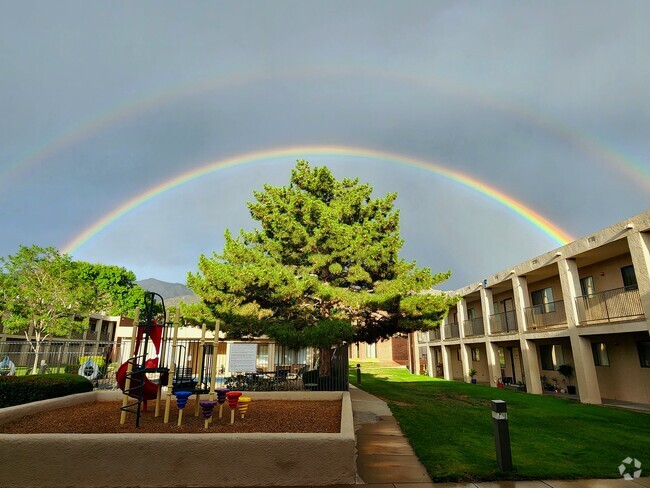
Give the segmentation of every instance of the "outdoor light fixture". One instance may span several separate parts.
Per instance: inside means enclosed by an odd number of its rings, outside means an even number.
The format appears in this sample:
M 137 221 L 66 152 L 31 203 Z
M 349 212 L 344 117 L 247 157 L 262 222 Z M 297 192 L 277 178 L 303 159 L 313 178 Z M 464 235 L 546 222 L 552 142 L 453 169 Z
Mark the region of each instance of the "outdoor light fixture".
M 630 223 L 628 223 L 625 228 L 625 229 L 630 230 L 634 228 L 634 224 Z
M 562 256 L 562 253 L 558 251 L 558 252 L 555 253 L 555 256 L 558 257 Z

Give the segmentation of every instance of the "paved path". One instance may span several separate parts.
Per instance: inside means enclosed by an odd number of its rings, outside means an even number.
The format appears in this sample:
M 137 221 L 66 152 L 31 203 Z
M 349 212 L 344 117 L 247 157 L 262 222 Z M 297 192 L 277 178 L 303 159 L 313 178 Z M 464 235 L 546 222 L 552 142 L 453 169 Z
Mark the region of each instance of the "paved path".
M 385 402 L 351 385 L 350 389 L 357 442 L 357 464 L 358 476 L 357 483 L 370 485 L 367 488 L 427 488 L 431 487 L 446 488 L 594 488 L 650 488 L 650 476 L 630 481 L 620 479 L 567 481 L 561 480 L 483 482 L 462 484 L 450 483 L 433 483 L 424 467 L 417 458 Z

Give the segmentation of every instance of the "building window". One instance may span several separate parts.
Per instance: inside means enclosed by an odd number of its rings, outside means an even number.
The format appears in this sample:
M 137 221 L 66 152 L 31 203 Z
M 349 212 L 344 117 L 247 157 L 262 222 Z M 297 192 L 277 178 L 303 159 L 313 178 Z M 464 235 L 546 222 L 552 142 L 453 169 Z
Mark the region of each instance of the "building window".
M 581 291 L 583 296 L 590 296 L 596 293 L 592 275 L 580 279 L 580 283 Z
M 542 345 L 539 349 L 541 361 L 542 370 L 551 371 L 555 371 L 560 366 L 564 364 L 563 351 L 561 345 Z
M 630 265 L 621 268 L 622 277 L 624 286 L 626 290 L 634 290 L 638 289 L 637 279 L 636 278 L 634 269 L 632 265 Z
M 367 343 L 366 346 L 366 358 L 376 358 L 376 343 Z
M 256 363 L 256 368 L 262 369 L 266 370 L 269 365 L 269 348 L 268 344 L 258 344 L 257 348 Z
M 532 302 L 533 308 L 534 306 L 537 313 L 547 313 L 555 311 L 555 307 L 552 288 L 549 287 L 541 290 L 535 291 L 531 293 Z
M 650 368 L 650 341 L 646 341 L 645 342 L 641 342 L 637 343 L 639 356 L 641 367 Z
M 475 317 L 475 312 L 474 308 L 469 308 L 468 311 L 468 318 L 469 320 L 473 320 Z
M 505 353 L 504 348 L 500 347 L 498 349 L 498 354 L 500 369 L 505 369 Z
M 594 364 L 597 366 L 610 366 L 607 350 L 606 343 L 601 342 L 599 343 L 592 343 L 592 349 L 594 360 Z
M 480 352 L 479 348 L 473 348 L 471 349 L 472 355 L 472 361 L 479 362 L 480 360 Z

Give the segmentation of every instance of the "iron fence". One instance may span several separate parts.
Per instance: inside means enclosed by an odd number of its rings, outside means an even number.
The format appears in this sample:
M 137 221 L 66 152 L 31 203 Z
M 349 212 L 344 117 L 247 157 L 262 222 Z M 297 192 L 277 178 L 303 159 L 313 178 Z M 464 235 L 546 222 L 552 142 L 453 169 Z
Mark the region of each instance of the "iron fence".
M 444 329 L 445 335 L 444 334 L 445 339 L 452 339 L 459 338 L 459 324 L 454 322 L 455 323 L 446 324 Z
M 515 311 L 513 310 L 509 311 L 490 315 L 489 319 L 490 325 L 490 332 L 491 334 L 508 332 L 517 331 L 517 323 Z
M 157 355 L 153 347 L 148 348 L 147 359 L 158 358 L 157 367 L 174 369 L 176 379 L 181 379 L 198 390 L 205 390 L 209 388 L 212 371 L 215 371 L 215 387 L 256 391 L 318 390 L 348 390 L 348 355 L 347 344 L 333 351 L 330 376 L 321 376 L 318 371 L 314 356 L 309 354 L 310 363 L 274 364 L 259 367 L 253 372 L 229 371 L 226 343 L 220 343 L 215 356 L 212 344 L 206 342 L 203 348 L 200 340 L 178 341 L 174 348 L 169 342 Z M 131 348 L 131 340 L 119 340 L 115 342 L 66 341 L 42 341 L 37 354 L 27 341 L 0 341 L 0 374 L 28 375 L 34 372 L 41 374 L 71 373 L 84 375 L 92 381 L 96 389 L 118 389 L 118 374 L 125 374 L 119 368 L 129 360 Z M 155 382 L 161 381 L 161 373 L 146 372 L 147 378 Z M 213 360 L 216 356 L 216 362 L 213 369 Z
M 526 324 L 528 329 L 540 329 L 567 323 L 564 302 L 561 300 L 525 308 Z
M 609 290 L 594 294 L 581 296 L 576 298 L 576 302 L 579 324 L 583 325 L 595 322 L 610 322 L 618 319 L 631 318 L 644 318 L 644 313 L 639 290 L 635 287 L 625 287 L 621 288 Z
M 465 337 L 480 336 L 484 336 L 484 326 L 482 317 L 477 317 L 465 320 L 463 325 L 464 329 L 464 333 Z

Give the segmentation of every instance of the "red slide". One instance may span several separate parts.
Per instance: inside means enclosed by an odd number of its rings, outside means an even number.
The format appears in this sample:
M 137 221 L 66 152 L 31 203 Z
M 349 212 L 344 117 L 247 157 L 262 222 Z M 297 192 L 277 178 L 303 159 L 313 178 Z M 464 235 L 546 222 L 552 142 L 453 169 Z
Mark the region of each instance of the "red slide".
M 145 412 L 146 410 L 146 401 L 156 399 L 157 397 L 159 385 L 146 377 L 145 373 L 141 373 L 133 376 L 132 381 L 131 388 L 138 386 L 143 380 L 142 391 L 142 398 L 145 402 Z M 154 345 L 156 352 L 156 357 L 147 360 L 145 364 L 145 368 L 154 368 L 158 367 L 158 356 L 160 349 L 163 327 L 160 326 L 153 320 L 150 329 L 150 337 Z M 124 392 L 126 383 L 126 375 L 128 367 L 128 361 L 120 365 L 116 374 L 116 378 L 119 388 Z M 137 356 L 144 330 L 143 326 L 138 327 L 135 349 L 135 353 Z M 133 394 L 129 395 L 133 397 L 137 396 Z

